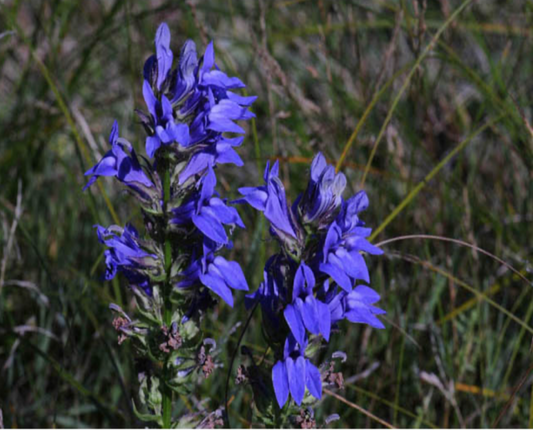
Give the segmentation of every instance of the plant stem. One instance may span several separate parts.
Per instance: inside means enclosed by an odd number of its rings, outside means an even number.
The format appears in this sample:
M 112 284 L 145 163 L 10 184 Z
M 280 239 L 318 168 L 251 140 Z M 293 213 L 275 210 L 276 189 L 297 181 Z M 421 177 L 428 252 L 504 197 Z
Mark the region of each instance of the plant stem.
M 164 324 L 170 329 L 172 322 L 172 305 L 170 301 L 170 280 L 172 260 L 172 252 L 170 240 L 166 231 L 167 221 L 167 206 L 170 199 L 170 173 L 167 167 L 164 172 L 164 184 L 163 195 L 164 205 L 163 209 L 164 213 L 165 235 L 164 254 L 165 258 L 165 272 L 166 278 L 163 287 L 163 314 Z M 170 367 L 167 359 L 164 364 L 163 373 L 163 378 L 160 382 L 162 397 L 162 403 L 163 417 L 162 428 L 171 428 L 172 398 L 172 392 L 165 383 L 170 377 Z

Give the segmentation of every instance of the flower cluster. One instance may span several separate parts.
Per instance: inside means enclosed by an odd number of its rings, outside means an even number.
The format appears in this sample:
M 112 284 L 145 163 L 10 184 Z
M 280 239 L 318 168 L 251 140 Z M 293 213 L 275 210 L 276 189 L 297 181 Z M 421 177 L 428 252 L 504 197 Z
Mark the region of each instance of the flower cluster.
M 115 320 L 121 343 L 129 336 L 141 340 L 140 352 L 152 359 L 160 357 L 163 362 L 160 374 L 142 384 L 140 398 L 147 399 L 147 387 L 151 387 L 154 400 L 146 403 L 154 413 L 162 408 L 158 389 L 164 396 L 168 387 L 177 387 L 193 368 L 202 368 L 206 378 L 215 368 L 212 356 L 206 353 L 205 344 L 216 345 L 209 339 L 201 339 L 200 319 L 215 302 L 211 292 L 233 307 L 233 290 L 249 290 L 241 268 L 237 262 L 228 261 L 220 254 L 223 249 L 233 247 L 229 235 L 235 227 L 245 227 L 237 211 L 215 192 L 217 165 L 230 163 L 240 166 L 244 164 L 234 149 L 242 144 L 244 130 L 235 121 L 251 119 L 254 115 L 248 109 L 256 98 L 238 95 L 235 91 L 246 86 L 237 78 L 226 75 L 215 63 L 213 42 L 208 45 L 203 56 L 199 57 L 194 42 L 186 41 L 176 62 L 170 46 L 170 32 L 167 24 L 161 24 L 155 38 L 155 55 L 150 56 L 144 66 L 142 91 L 147 112 L 136 110 L 146 134 L 144 142 L 147 157 L 138 156 L 131 143 L 120 137 L 117 121 L 113 125 L 109 140 L 111 148 L 96 165 L 85 173 L 90 178 L 84 189 L 89 188 L 100 176 L 115 177 L 137 198 L 141 206 L 147 237 L 142 238 L 132 225 L 104 227 L 96 226 L 98 238 L 105 247 L 106 279 L 111 279 L 121 272 L 140 301 L 138 322 L 122 315 Z M 164 418 L 153 418 L 167 427 L 168 413 L 159 411 Z
M 170 46 L 170 30 L 164 22 L 157 31 L 155 42 L 156 54 L 149 57 L 144 66 L 143 94 L 148 113 L 137 111 L 147 135 L 145 142 L 146 153 L 153 162 L 143 159 L 142 165 L 131 143 L 119 136 L 118 124 L 114 122 L 109 141 L 111 148 L 97 164 L 85 174 L 91 177 L 85 188 L 89 187 L 101 176 L 113 176 L 129 188 L 140 201 L 145 211 L 148 232 L 156 239 L 162 230 L 188 246 L 179 248 L 178 270 L 173 271 L 176 289 L 188 289 L 199 284 L 205 286 L 233 306 L 231 289 L 248 290 L 240 265 L 215 254 L 223 248 L 232 246 L 224 226 L 245 228 L 236 210 L 219 197 L 215 190 L 216 182 L 215 169 L 218 164 L 231 163 L 241 166 L 242 161 L 234 149 L 242 143 L 243 136 L 227 137 L 224 133 L 243 134 L 244 130 L 233 121 L 251 119 L 254 115 L 247 109 L 257 97 L 243 97 L 231 91 L 245 86 L 237 77 L 229 77 L 216 66 L 213 43 L 209 44 L 203 56 L 199 60 L 194 42 L 188 40 L 183 46 L 176 66 L 173 70 L 174 56 Z M 163 273 L 164 251 L 153 244 L 156 249 L 149 253 L 139 244 L 138 235 L 133 227 L 106 229 L 98 226 L 99 240 L 110 248 L 106 251 L 107 279 L 111 279 L 119 269 L 124 273 L 132 286 L 140 286 L 150 296 L 152 288 L 143 261 L 150 256 L 152 281 Z M 164 170 L 171 173 L 170 195 L 164 196 Z
M 117 121 L 114 121 L 109 139 L 110 149 L 99 162 L 85 173 L 86 176 L 91 176 L 87 184 L 85 185 L 84 190 L 91 186 L 101 176 L 114 177 L 129 188 L 140 200 L 146 203 L 150 202 L 150 197 L 157 197 L 157 190 L 152 178 L 155 172 L 152 172 L 151 166 L 147 166 L 147 173 L 142 168 L 138 157 L 130 142 L 124 139 L 119 137 L 119 129 Z
M 306 350 L 311 341 L 322 339 L 328 343 L 333 328 L 343 319 L 358 323 L 364 323 L 376 328 L 385 327 L 376 316 L 385 312 L 373 305 L 381 298 L 374 290 L 364 284 L 370 281 L 367 266 L 361 253 L 382 254 L 381 250 L 368 242 L 367 238 L 371 232 L 358 215 L 368 207 L 368 198 L 363 190 L 347 200 L 341 197 L 347 181 L 342 173 L 335 174 L 333 166 L 328 165 L 323 155 L 318 153 L 312 162 L 307 190 L 298 197 L 291 207 L 287 201 L 283 184 L 278 175 L 278 161 L 271 167 L 267 164 L 264 176 L 265 186 L 240 188 L 243 197 L 237 202 L 246 203 L 263 212 L 270 223 L 270 233 L 281 244 L 281 251 L 269 259 L 264 269 L 264 281 L 256 292 L 247 297 L 249 306 L 256 302 L 260 303 L 265 323 L 265 334 L 278 359 L 271 370 L 275 395 L 280 408 L 286 403 L 290 393 L 296 404 L 300 405 L 304 397 L 306 388 L 313 397 L 320 399 L 322 391 L 322 378 L 318 369 L 306 356 Z
M 233 121 L 250 119 L 255 116 L 247 109 L 257 97 L 246 97 L 236 94 L 233 90 L 245 87 L 241 80 L 235 77 L 229 77 L 219 69 L 215 62 L 213 42 L 208 45 L 202 58 L 198 60 L 195 44 L 190 40 L 183 45 L 176 69 L 172 70 L 173 54 L 170 48 L 170 34 L 167 24 L 162 24 L 157 31 L 155 44 L 157 53 L 147 60 L 144 67 L 143 96 L 149 113 L 137 111 L 147 133 L 146 142 L 146 151 L 150 159 L 154 157 L 159 148 L 165 147 L 180 159 L 189 158 L 187 165 L 179 174 L 179 183 L 183 184 L 191 177 L 201 173 L 217 164 L 231 163 L 241 166 L 243 162 L 233 148 L 241 145 L 243 137 L 224 137 L 223 132 L 243 134 L 244 130 Z
M 114 278 L 118 271 L 122 272 L 125 275 L 132 289 L 141 288 L 147 296 L 152 296 L 152 288 L 150 283 L 148 274 L 151 269 L 158 270 L 157 260 L 161 258 L 154 254 L 150 254 L 147 250 L 151 244 L 140 240 L 136 229 L 131 225 L 127 224 L 124 229 L 118 226 L 111 226 L 107 229 L 98 225 L 96 227 L 99 241 L 107 247 L 104 253 L 106 268 L 105 279 L 109 280 Z

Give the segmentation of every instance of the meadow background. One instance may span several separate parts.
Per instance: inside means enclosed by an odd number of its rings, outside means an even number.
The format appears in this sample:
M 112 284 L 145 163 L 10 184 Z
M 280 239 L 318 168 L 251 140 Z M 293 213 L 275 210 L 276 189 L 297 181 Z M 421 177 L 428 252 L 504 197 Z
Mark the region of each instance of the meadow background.
M 358 412 L 350 402 L 397 427 L 525 427 L 533 425 L 532 321 L 533 155 L 533 1 L 380 0 L 168 1 L 137 2 L 120 0 L 1 1 L 0 11 L 0 403 L 5 427 L 139 426 L 130 408 L 137 387 L 133 353 L 127 342 L 118 347 L 108 305 L 111 301 L 131 306 L 125 281 L 103 282 L 102 249 L 91 226 L 112 224 L 114 217 L 141 226 L 140 211 L 113 180 L 100 179 L 105 195 L 96 187 L 83 193 L 84 173 L 107 149 L 107 138 L 113 119 L 118 119 L 122 134 L 142 152 L 144 135 L 132 109 L 142 106 L 142 63 L 152 53 L 154 32 L 161 21 L 169 23 L 174 51 L 191 37 L 201 50 L 214 38 L 218 63 L 229 74 L 239 76 L 258 99 L 241 154 L 246 166 L 219 168 L 219 190 L 233 199 L 239 186 L 260 184 L 266 160 L 280 158 L 282 179 L 292 200 L 304 189 L 309 162 L 319 150 L 333 163 L 344 160 L 341 168 L 348 178 L 347 194 L 365 188 L 372 204 L 363 219 L 376 230 L 375 243 L 407 235 L 433 235 L 464 241 L 503 259 L 507 266 L 479 250 L 433 238 L 408 238 L 383 245 L 385 256 L 368 258 L 373 288 L 381 293 L 386 331 L 347 323 L 320 358 L 342 349 L 349 357 L 344 365 L 345 389 L 326 396 L 316 411 L 319 426 L 333 412 L 342 417 L 333 427 L 381 427 L 380 423 Z M 207 328 L 219 344 L 220 369 L 193 395 L 178 403 L 183 411 L 213 410 L 223 404 L 227 364 L 247 317 L 241 293 L 233 310 L 221 303 Z M 248 230 L 236 232 L 233 259 L 242 261 L 251 290 L 262 280 L 262 265 L 277 246 L 269 240 L 266 226 L 251 208 L 241 207 L 241 213 Z M 231 383 L 231 425 L 249 427 L 251 389 L 237 389 Z M 244 344 L 259 356 L 264 351 L 258 312 L 244 336 Z

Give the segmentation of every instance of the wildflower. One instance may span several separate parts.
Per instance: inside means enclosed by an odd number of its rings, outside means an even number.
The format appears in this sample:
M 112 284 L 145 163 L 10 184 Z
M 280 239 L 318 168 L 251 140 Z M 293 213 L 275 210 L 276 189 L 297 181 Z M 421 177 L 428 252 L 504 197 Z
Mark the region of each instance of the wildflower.
M 222 409 L 218 409 L 213 412 L 209 413 L 197 426 L 196 428 L 206 429 L 210 429 L 221 428 L 224 426 L 224 421 L 223 417 L 224 412 Z
M 215 363 L 213 358 L 210 354 L 206 352 L 206 346 L 210 344 L 212 350 L 216 347 L 216 343 L 211 339 L 205 339 L 203 346 L 202 344 L 196 358 L 197 363 L 203 373 L 205 379 L 207 379 L 213 372 L 215 368 Z
M 117 332 L 119 332 L 118 340 L 118 344 L 121 345 L 127 338 L 127 337 L 122 331 L 126 329 L 127 330 L 131 321 L 126 319 L 122 317 L 115 317 L 113 320 L 113 326 Z
M 230 163 L 240 167 L 244 164 L 234 148 L 239 147 L 243 141 L 243 137 L 228 138 L 221 136 L 214 142 L 206 146 L 201 150 L 193 154 L 185 169 L 179 174 L 179 183 L 182 185 L 190 178 L 217 164 L 225 164 Z
M 181 225 L 191 222 L 208 238 L 215 242 L 222 244 L 228 244 L 228 238 L 223 225 L 227 225 L 245 227 L 235 208 L 226 205 L 226 203 L 216 195 L 214 190 L 216 183 L 216 177 L 212 168 L 209 168 L 201 180 L 197 185 L 200 189 L 185 203 L 173 211 L 174 216 L 171 221 L 173 224 Z
M 292 295 L 292 303 L 286 306 L 284 312 L 285 319 L 293 335 L 301 346 L 306 342 L 306 329 L 313 334 L 322 334 L 325 340 L 329 342 L 330 328 L 330 312 L 327 304 L 315 298 L 313 291 L 315 284 L 315 278 L 313 272 L 306 264 L 302 262 L 296 273 L 293 286 Z
M 313 410 L 310 408 L 306 410 L 301 409 L 299 415 L 296 416 L 294 420 L 297 425 L 302 429 L 311 429 L 316 428 L 316 423 Z
M 299 239 L 298 230 L 294 216 L 290 210 L 286 199 L 285 190 L 283 184 L 278 176 L 279 170 L 279 164 L 277 160 L 270 170 L 270 164 L 268 161 L 264 174 L 265 185 L 257 187 L 243 187 L 238 190 L 244 197 L 234 202 L 237 203 L 242 203 L 246 202 L 256 209 L 263 212 L 271 224 L 271 230 L 278 239 L 291 251 L 296 251 L 299 246 Z
M 121 307 L 113 303 L 109 305 L 110 309 L 115 312 L 119 315 L 114 318 L 112 323 L 114 328 L 118 333 L 118 343 L 119 345 L 129 338 L 134 336 L 141 337 L 145 335 L 147 331 L 145 328 L 142 328 L 137 325 L 137 321 L 133 321 L 122 309 Z
M 346 179 L 343 173 L 335 174 L 335 170 L 333 166 L 327 164 L 324 156 L 319 152 L 314 158 L 311 165 L 309 182 L 306 191 L 299 199 L 298 206 L 302 223 L 315 225 L 319 229 L 327 228 L 336 215 L 336 211 L 342 203 L 342 193 L 346 185 Z
M 264 271 L 264 281 L 256 292 L 247 296 L 247 307 L 257 301 L 261 304 L 266 338 L 269 344 L 279 356 L 284 340 L 283 359 L 276 362 L 272 371 L 274 389 L 279 406 L 283 407 L 288 399 L 289 393 L 298 405 L 302 402 L 306 387 L 314 397 L 320 398 L 322 386 L 319 371 L 305 356 L 305 350 L 312 335 L 320 335 L 328 343 L 332 327 L 344 319 L 357 323 L 365 323 L 377 328 L 384 328 L 377 316 L 386 312 L 372 305 L 379 300 L 379 295 L 369 287 L 362 285 L 353 286 L 359 279 L 369 283 L 369 276 L 365 261 L 361 253 L 382 254 L 381 250 L 366 241 L 371 232 L 359 218 L 359 213 L 368 207 L 368 198 L 362 191 L 346 201 L 341 196 L 347 182 L 343 174 L 335 174 L 333 166 L 328 166 L 323 156 L 319 154 L 313 159 L 307 188 L 291 208 L 287 203 L 284 187 L 278 177 L 278 163 L 267 167 L 264 175 L 265 185 L 240 189 L 243 196 L 237 203 L 245 202 L 263 212 L 271 224 L 271 234 L 279 240 L 283 251 L 269 258 Z M 342 374 L 330 373 L 328 381 L 342 386 Z
M 248 381 L 249 377 L 248 371 L 246 367 L 244 365 L 240 365 L 237 370 L 237 375 L 235 379 L 235 385 L 239 385 L 243 384 Z
M 193 261 L 181 274 L 182 280 L 176 284 L 176 287 L 181 289 L 190 288 L 199 283 L 203 285 L 220 297 L 232 308 L 234 303 L 231 289 L 248 291 L 248 286 L 241 268 L 238 263 L 226 260 L 221 256 L 214 256 L 215 249 L 213 243 L 206 241 L 203 246 L 203 253 L 202 257 Z
M 232 148 L 240 144 L 240 140 L 233 140 L 222 137 L 225 132 L 243 134 L 244 130 L 233 121 L 246 120 L 255 116 L 247 110 L 257 97 L 243 97 L 229 90 L 243 88 L 244 84 L 237 77 L 229 77 L 216 66 L 213 43 L 208 45 L 202 58 L 198 60 L 195 43 L 188 40 L 182 47 L 177 68 L 172 70 L 173 56 L 170 46 L 170 34 L 167 24 L 162 24 L 155 35 L 156 55 L 151 56 L 145 63 L 143 93 L 149 114 L 138 112 L 147 133 L 146 144 L 147 153 L 151 159 L 162 145 L 168 146 L 174 143 L 179 145 L 172 150 L 179 152 L 187 152 L 191 156 L 188 168 L 180 174 L 180 183 L 184 183 L 190 177 L 217 163 L 234 163 L 242 166 L 242 161 Z
M 154 133 L 146 138 L 146 151 L 149 157 L 153 158 L 156 152 L 162 144 L 170 144 L 176 142 L 185 147 L 189 145 L 190 140 L 188 124 L 176 123 L 174 119 L 172 106 L 166 96 L 162 95 L 160 101 L 156 98 L 149 83 L 146 80 L 143 85 L 143 96 L 149 112 L 151 116 L 150 121 L 150 130 Z
M 255 117 L 249 110 L 256 97 L 244 97 L 234 92 L 244 86 L 240 79 L 228 76 L 216 66 L 213 43 L 208 45 L 203 56 L 199 59 L 194 42 L 186 40 L 176 61 L 170 46 L 170 29 L 162 23 L 155 36 L 155 52 L 144 64 L 142 90 L 147 112 L 136 111 L 146 132 L 145 145 L 147 156 L 156 160 L 139 160 L 131 144 L 118 136 L 118 127 L 115 121 L 110 138 L 111 149 L 97 165 L 86 173 L 91 176 L 88 187 L 100 176 L 114 176 L 134 192 L 141 203 L 147 237 L 143 240 L 131 225 L 104 227 L 96 226 L 99 240 L 105 245 L 106 279 L 114 278 L 119 271 L 126 277 L 135 295 L 137 313 L 141 315 L 139 325 L 115 306 L 114 311 L 121 313 L 113 322 L 122 342 L 127 337 L 136 337 L 135 347 L 139 356 L 160 362 L 140 377 L 139 399 L 150 413 L 143 416 L 167 428 L 183 425 L 183 420 L 172 422 L 171 388 L 179 393 L 189 390 L 190 375 L 195 371 L 206 378 L 213 373 L 215 366 L 212 350 L 217 347 L 213 339 L 204 339 L 200 319 L 216 302 L 216 295 L 233 307 L 233 290 L 249 290 L 241 268 L 237 262 L 227 260 L 218 252 L 233 245 L 229 237 L 235 226 L 245 227 L 236 209 L 228 205 L 215 190 L 216 182 L 215 169 L 217 165 L 231 163 L 241 166 L 243 162 L 235 150 L 243 141 L 244 130 L 237 122 Z M 221 424 L 221 414 L 219 410 L 203 423 L 209 427 Z
M 358 285 L 353 290 L 348 293 L 344 290 L 337 293 L 328 304 L 331 314 L 331 321 L 334 323 L 343 319 L 346 319 L 354 323 L 364 323 L 376 328 L 381 329 L 385 328 L 382 322 L 375 316 L 387 313 L 385 311 L 372 305 L 380 300 L 380 295 L 371 288 L 364 285 Z
M 183 342 L 183 340 L 181 336 L 176 322 L 173 322 L 170 329 L 165 325 L 161 326 L 161 330 L 164 340 L 159 346 L 159 349 L 163 352 L 169 354 L 172 350 L 176 350 L 180 348 Z
M 331 362 L 328 369 L 327 370 L 324 379 L 326 383 L 334 385 L 339 389 L 343 389 L 344 387 L 344 377 L 342 373 L 343 372 L 335 372 L 334 369 L 334 364 L 335 363 Z
M 324 241 L 322 253 L 322 260 L 319 266 L 319 270 L 328 275 L 342 288 L 347 292 L 350 292 L 355 281 L 359 279 L 370 282 L 368 270 L 364 259 L 360 252 L 364 251 L 376 255 L 383 254 L 382 250 L 370 244 L 365 238 L 370 234 L 370 230 L 364 227 L 364 223 L 358 218 L 358 213 L 368 208 L 368 198 L 364 190 L 360 192 L 342 204 L 341 210 L 335 221 L 329 227 Z
M 283 354 L 283 360 L 277 361 L 272 370 L 272 376 L 275 394 L 280 408 L 288 401 L 289 392 L 296 403 L 300 405 L 303 399 L 306 387 L 315 398 L 320 399 L 322 392 L 322 385 L 320 372 L 305 356 L 305 350 L 307 343 L 299 346 L 294 337 L 289 335 L 285 343 Z
M 136 229 L 131 225 L 127 224 L 124 228 L 117 226 L 112 226 L 107 229 L 96 224 L 98 239 L 102 243 L 109 247 L 104 253 L 106 265 L 105 279 L 109 280 L 115 277 L 117 271 L 121 271 L 127 278 L 132 286 L 137 286 L 143 289 L 147 295 L 151 295 L 151 290 L 146 270 L 158 267 L 155 261 L 158 257 L 154 254 L 150 254 L 141 247 Z
M 100 176 L 111 176 L 115 177 L 129 187 L 140 193 L 146 193 L 148 188 L 153 188 L 154 184 L 152 182 L 142 169 L 136 154 L 131 144 L 127 141 L 119 137 L 119 130 L 117 121 L 114 121 L 109 138 L 109 143 L 112 148 L 103 157 L 99 162 L 85 173 L 86 176 L 91 176 L 89 182 L 85 185 L 84 190 L 91 186 Z

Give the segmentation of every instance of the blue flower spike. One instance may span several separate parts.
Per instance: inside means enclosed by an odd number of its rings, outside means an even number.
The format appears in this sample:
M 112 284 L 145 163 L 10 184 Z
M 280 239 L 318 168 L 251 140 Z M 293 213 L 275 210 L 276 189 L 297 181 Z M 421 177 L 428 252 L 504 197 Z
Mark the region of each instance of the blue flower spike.
M 263 213 L 271 225 L 271 234 L 282 244 L 280 252 L 269 259 L 265 268 L 265 280 L 257 291 L 247 296 L 247 307 L 258 301 L 261 306 L 267 339 L 278 357 L 282 357 L 272 368 L 273 387 L 278 405 L 281 409 L 291 397 L 298 406 L 302 403 L 306 390 L 317 399 L 321 398 L 322 387 L 320 371 L 305 354 L 309 343 L 328 342 L 334 328 L 343 320 L 364 324 L 380 329 L 385 327 L 378 317 L 386 312 L 374 306 L 380 299 L 379 294 L 365 284 L 371 281 L 363 254 L 380 255 L 382 250 L 368 242 L 367 238 L 371 232 L 360 218 L 360 213 L 368 208 L 368 197 L 363 190 L 347 200 L 343 199 L 342 194 L 346 186 L 346 177 L 327 164 L 325 157 L 320 153 L 315 156 L 311 165 L 307 189 L 297 198 L 292 206 L 288 206 L 285 190 L 278 176 L 279 164 L 267 165 L 264 175 L 265 184 L 258 187 L 246 187 L 239 190 L 243 197 L 236 203 L 246 203 Z M 283 352 L 279 351 L 281 336 L 285 336 Z

